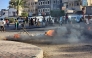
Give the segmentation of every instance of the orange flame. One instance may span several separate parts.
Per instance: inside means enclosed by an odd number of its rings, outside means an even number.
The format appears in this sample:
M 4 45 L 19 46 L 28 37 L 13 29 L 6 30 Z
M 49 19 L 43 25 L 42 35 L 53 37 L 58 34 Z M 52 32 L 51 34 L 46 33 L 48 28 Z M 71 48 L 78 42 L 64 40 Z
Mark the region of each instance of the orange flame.
M 48 30 L 46 33 L 47 36 L 53 36 L 55 31 L 53 30 Z
M 18 34 L 14 34 L 14 38 L 16 39 L 20 38 L 20 35 Z

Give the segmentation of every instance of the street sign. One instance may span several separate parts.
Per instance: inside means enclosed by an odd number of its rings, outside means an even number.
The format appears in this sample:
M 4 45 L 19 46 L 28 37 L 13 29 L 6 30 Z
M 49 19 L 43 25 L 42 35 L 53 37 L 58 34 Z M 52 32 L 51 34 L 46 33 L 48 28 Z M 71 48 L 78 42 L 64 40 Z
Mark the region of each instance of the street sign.
M 88 4 L 87 0 L 82 0 L 82 6 L 88 6 Z

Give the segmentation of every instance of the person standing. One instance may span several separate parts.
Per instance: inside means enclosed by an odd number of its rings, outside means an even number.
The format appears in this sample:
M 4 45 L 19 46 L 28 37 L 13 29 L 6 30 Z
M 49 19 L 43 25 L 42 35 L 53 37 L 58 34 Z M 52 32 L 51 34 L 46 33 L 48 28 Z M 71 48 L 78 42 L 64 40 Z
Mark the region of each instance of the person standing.
M 21 25 L 22 25 L 22 28 L 26 27 L 25 26 L 25 21 L 24 19 Z
M 45 16 L 42 21 L 42 26 L 45 26 L 46 24 Z
M 40 26 L 40 22 L 38 18 L 37 22 L 37 26 Z
M 32 18 L 31 17 L 30 23 L 31 21 L 31 26 L 34 26 L 34 22 Z
M 1 32 L 2 30 L 4 33 L 5 29 L 5 22 L 2 18 L 0 24 L 1 28 Z
M 19 20 L 15 19 L 15 29 L 17 30 L 19 25 L 18 21 Z
M 37 22 L 37 18 L 35 16 L 35 26 Z
M 29 28 L 31 25 L 31 19 L 29 17 Z
M 90 16 L 88 14 L 88 18 L 84 18 L 86 19 L 86 24 L 89 24 Z
M 65 21 L 66 25 L 69 21 L 68 14 L 66 14 Z
M 61 17 L 60 16 L 60 20 L 59 23 L 61 27 L 63 19 L 62 17 Z
M 9 26 L 9 19 L 6 19 L 6 22 L 8 28 Z

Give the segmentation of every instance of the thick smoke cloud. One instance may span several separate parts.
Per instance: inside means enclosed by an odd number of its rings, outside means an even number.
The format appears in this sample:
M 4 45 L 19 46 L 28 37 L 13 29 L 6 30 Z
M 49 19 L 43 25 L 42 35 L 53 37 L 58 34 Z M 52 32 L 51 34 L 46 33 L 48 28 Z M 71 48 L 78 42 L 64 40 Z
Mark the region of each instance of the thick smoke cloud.
M 92 33 L 91 24 L 89 25 L 83 24 L 85 23 L 80 23 L 76 24 L 67 24 L 54 29 L 55 31 L 55 35 L 52 37 L 46 36 L 43 34 L 35 34 L 32 36 L 24 35 L 22 34 L 20 39 L 17 39 L 21 41 L 22 40 L 26 41 L 24 40 L 30 40 L 31 42 L 31 40 L 45 42 L 50 42 L 51 44 L 55 44 L 68 43 L 72 44 L 73 43 L 83 43 L 88 42 L 86 43 L 91 43 L 92 39 Z
M 88 42 L 86 43 L 91 43 L 92 39 L 92 32 L 91 25 L 87 25 L 82 23 L 78 24 L 71 24 L 64 26 L 61 27 L 56 30 L 57 32 L 56 36 L 55 37 L 56 40 L 53 42 L 58 44 L 59 43 L 65 42 L 64 43 L 68 42 L 66 43 L 83 43 Z M 59 36 L 58 37 L 58 35 L 59 35 Z

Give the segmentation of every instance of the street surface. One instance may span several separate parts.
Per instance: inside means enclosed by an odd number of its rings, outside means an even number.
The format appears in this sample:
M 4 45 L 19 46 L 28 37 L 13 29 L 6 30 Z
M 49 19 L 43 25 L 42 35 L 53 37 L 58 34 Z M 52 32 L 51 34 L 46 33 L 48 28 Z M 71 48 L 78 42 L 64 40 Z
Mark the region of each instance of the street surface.
M 67 35 L 72 36 L 74 37 L 70 37 L 66 39 L 70 40 L 68 42 L 68 44 L 64 37 L 60 37 L 59 39 L 59 37 L 55 37 L 54 39 L 51 38 L 47 39 L 51 41 L 51 43 L 49 42 L 43 42 L 40 40 L 45 39 L 44 40 L 47 38 L 44 39 L 44 37 L 37 41 L 34 40 L 33 42 L 31 39 L 27 41 L 19 41 L 22 42 L 30 44 L 36 45 L 42 48 L 44 52 L 44 58 L 92 58 L 92 54 L 91 56 L 92 52 L 92 42 L 91 44 L 92 40 L 90 39 L 89 38 L 92 38 L 92 37 L 87 38 L 86 40 L 83 40 L 83 38 L 78 40 L 76 35 L 81 36 L 79 34 L 81 33 L 79 28 L 83 26 L 86 28 L 82 28 L 82 30 L 86 29 L 88 26 L 92 26 L 91 25 L 87 25 L 83 23 L 80 24 L 81 26 L 74 24 L 73 27 L 75 28 L 70 29 L 73 31 L 69 32 L 71 33 Z M 64 28 L 64 26 L 68 27 L 66 26 L 69 26 L 71 28 L 69 25 L 63 25 L 63 26 L 54 26 L 42 28 L 28 29 L 26 30 L 30 33 L 28 34 L 41 34 L 46 33 L 44 32 L 50 29 L 55 29 L 61 27 L 61 28 L 61 29 L 62 30 L 58 32 L 62 32 L 60 34 L 63 32 L 65 32 L 65 29 L 63 29 L 62 29 L 63 27 Z M 20 30 L 8 30 L 8 31 L 0 33 L 1 36 L 13 35 L 14 34 L 19 33 Z M 88 28 L 88 30 L 86 31 L 90 32 L 92 31 L 87 31 L 92 28 Z M 89 34 L 88 32 L 87 34 L 91 35 L 91 33 Z M 63 39 L 64 38 L 63 42 L 61 39 Z M 87 27 L 85 27 L 86 25 Z M 78 29 L 75 29 L 76 28 Z

